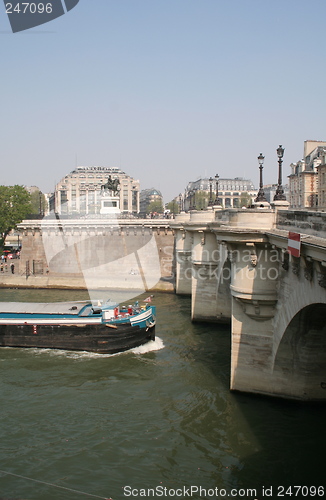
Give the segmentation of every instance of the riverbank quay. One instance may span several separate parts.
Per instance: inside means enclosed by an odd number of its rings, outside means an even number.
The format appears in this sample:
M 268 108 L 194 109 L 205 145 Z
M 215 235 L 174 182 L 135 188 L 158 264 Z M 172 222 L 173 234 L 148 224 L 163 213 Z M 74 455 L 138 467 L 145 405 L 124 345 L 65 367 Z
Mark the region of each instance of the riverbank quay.
M 14 274 L 11 273 L 9 267 L 0 274 L 0 287 L 77 289 L 94 290 L 129 290 L 133 293 L 151 291 L 174 292 L 174 274 L 173 270 L 174 248 L 174 235 L 167 219 L 120 219 L 102 216 L 94 218 L 73 218 L 53 215 L 40 220 L 24 220 L 19 226 L 22 247 L 20 259 L 15 260 Z
M 69 289 L 82 290 L 87 288 L 83 279 L 78 277 L 61 277 L 57 276 L 53 277 L 49 276 L 29 276 L 27 277 L 23 275 L 13 274 L 8 274 L 4 273 L 0 275 L 0 288 L 18 288 L 59 289 Z
M 26 289 L 31 288 L 36 289 L 81 290 L 89 290 L 85 281 L 82 277 L 71 276 L 69 277 L 65 276 L 33 275 L 27 277 L 23 275 L 4 273 L 0 274 L 0 288 L 9 288 Z M 163 292 L 174 293 L 174 281 L 160 280 L 156 285 L 149 290 L 145 291 L 154 292 Z M 102 288 L 107 289 L 104 285 Z M 141 293 L 144 290 L 140 290 Z

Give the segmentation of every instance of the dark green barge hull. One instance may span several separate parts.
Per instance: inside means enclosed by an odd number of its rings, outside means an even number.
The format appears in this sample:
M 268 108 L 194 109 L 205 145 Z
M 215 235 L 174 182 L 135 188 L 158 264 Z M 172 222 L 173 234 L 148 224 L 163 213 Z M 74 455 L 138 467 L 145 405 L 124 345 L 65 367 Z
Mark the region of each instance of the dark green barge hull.
M 125 323 L 113 328 L 103 325 L 105 324 L 75 325 L 0 325 L 0 347 L 43 348 L 58 349 L 76 351 L 85 351 L 103 354 L 112 354 L 125 351 L 139 346 L 144 344 L 151 340 L 155 340 L 155 325 L 142 328 Z

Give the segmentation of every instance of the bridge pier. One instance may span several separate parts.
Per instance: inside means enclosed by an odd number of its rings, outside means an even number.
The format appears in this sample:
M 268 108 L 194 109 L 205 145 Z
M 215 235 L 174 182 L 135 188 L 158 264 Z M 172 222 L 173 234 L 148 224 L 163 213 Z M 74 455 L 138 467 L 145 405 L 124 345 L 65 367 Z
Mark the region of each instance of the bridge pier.
M 231 283 L 231 268 L 230 253 L 226 244 L 217 240 L 218 256 L 218 266 L 216 271 L 217 279 L 216 302 L 216 321 L 220 323 L 230 323 L 232 314 L 231 307 L 231 291 L 230 287 Z
M 182 295 L 191 295 L 191 286 L 192 268 L 191 264 L 192 242 L 192 237 L 191 233 L 182 228 L 176 232 L 175 240 L 176 264 L 176 276 L 175 283 L 176 293 Z
M 217 303 L 216 299 L 217 281 L 216 271 L 218 266 L 218 261 L 219 253 L 216 247 L 216 239 L 213 233 L 207 233 L 202 230 L 192 232 L 193 236 L 192 261 L 192 286 L 191 295 L 192 299 L 191 316 L 192 320 L 201 321 L 201 320 L 210 321 L 216 321 L 217 317 Z
M 274 250 L 266 244 L 259 244 L 248 241 L 239 245 L 231 251 L 232 264 L 231 269 L 232 274 L 231 281 L 232 308 L 231 337 L 231 367 L 230 388 L 234 390 L 264 393 L 270 393 L 270 379 L 272 368 L 273 338 L 273 318 L 275 314 L 275 308 L 277 301 L 277 279 L 280 265 L 275 260 Z

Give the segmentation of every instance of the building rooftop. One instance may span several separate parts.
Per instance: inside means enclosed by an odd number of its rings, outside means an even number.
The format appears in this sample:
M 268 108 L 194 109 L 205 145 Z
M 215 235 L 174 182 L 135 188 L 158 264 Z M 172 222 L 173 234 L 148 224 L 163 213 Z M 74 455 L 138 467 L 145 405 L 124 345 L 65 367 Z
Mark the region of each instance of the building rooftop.
M 126 173 L 124 172 L 120 169 L 121 168 L 115 167 L 95 166 L 79 166 L 74 169 L 71 173 L 76 173 L 95 172 L 114 173 L 118 174 L 122 174 Z

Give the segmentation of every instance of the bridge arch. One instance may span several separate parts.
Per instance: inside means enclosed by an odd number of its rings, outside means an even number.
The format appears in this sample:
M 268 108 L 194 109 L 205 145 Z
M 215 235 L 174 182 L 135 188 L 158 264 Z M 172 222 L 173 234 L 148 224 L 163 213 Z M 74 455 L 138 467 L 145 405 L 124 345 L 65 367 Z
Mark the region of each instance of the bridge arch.
M 273 375 L 278 381 L 278 386 L 282 382 L 287 393 L 292 392 L 294 397 L 325 400 L 326 394 L 326 303 L 315 303 L 306 306 L 296 313 L 288 325 L 278 346 L 274 361 Z
M 318 285 L 317 275 L 311 282 L 304 279 L 299 279 L 291 273 L 291 275 L 281 277 L 281 284 L 278 295 L 278 303 L 276 309 L 276 313 L 273 322 L 274 337 L 273 342 L 273 364 L 274 362 L 282 339 L 287 329 L 291 322 L 300 311 L 311 305 L 318 304 L 322 304 L 326 305 L 326 290 Z

